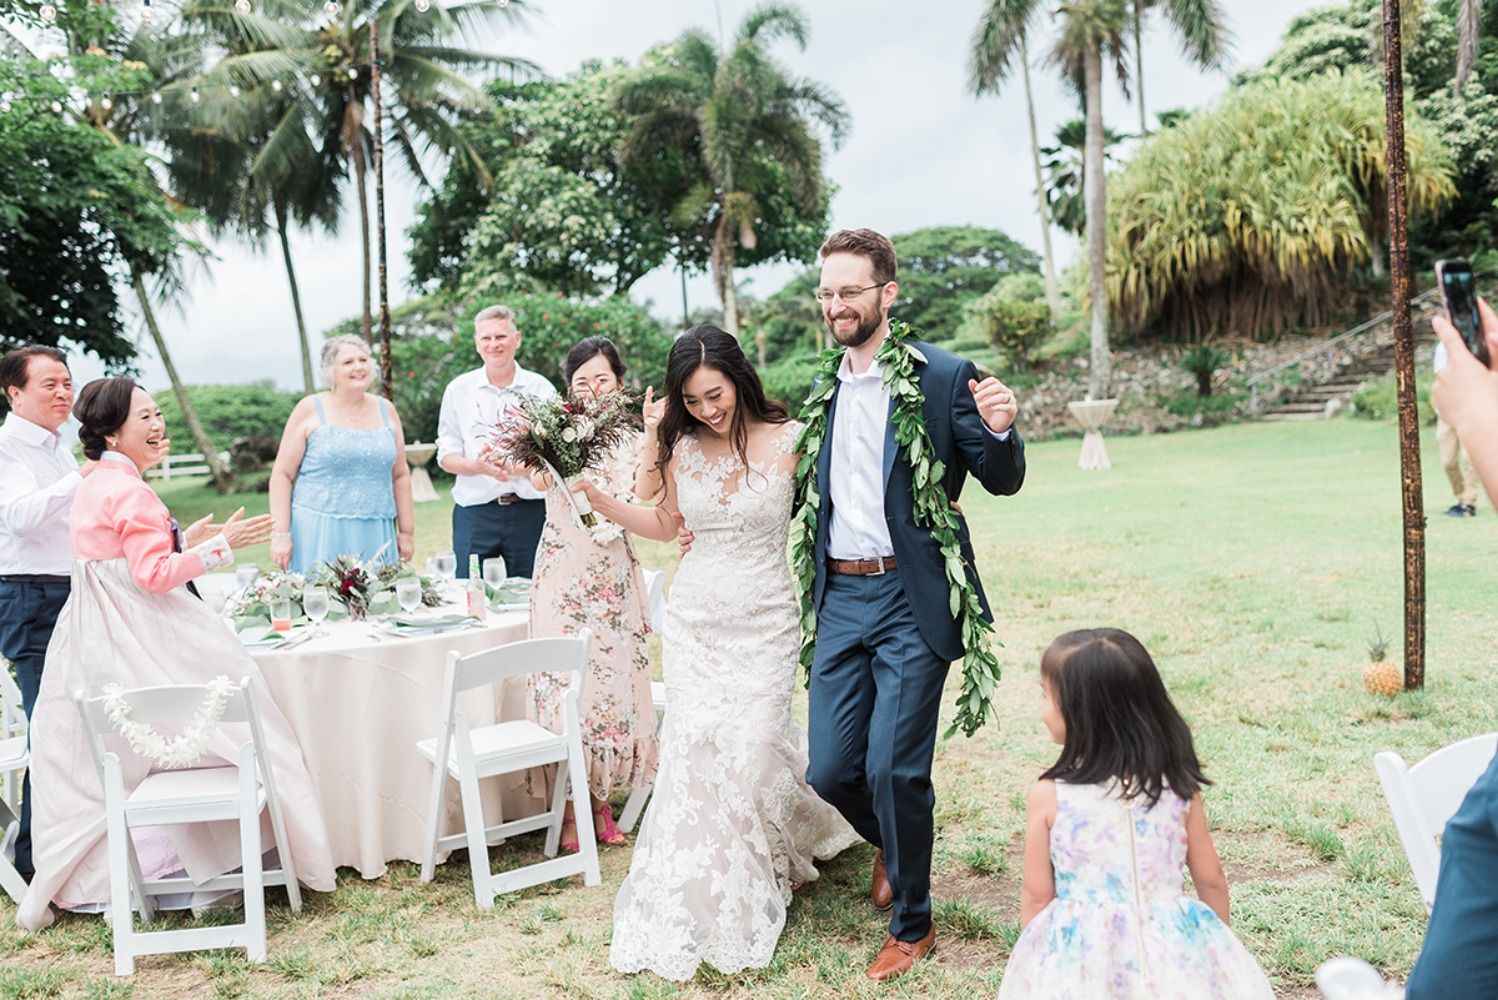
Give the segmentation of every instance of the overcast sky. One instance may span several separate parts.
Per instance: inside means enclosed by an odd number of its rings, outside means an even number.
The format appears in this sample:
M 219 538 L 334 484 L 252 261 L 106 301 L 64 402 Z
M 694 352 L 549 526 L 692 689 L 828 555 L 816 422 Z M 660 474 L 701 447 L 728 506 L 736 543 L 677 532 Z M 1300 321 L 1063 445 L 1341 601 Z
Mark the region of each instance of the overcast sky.
M 891 234 L 931 225 L 966 224 L 997 228 L 1038 251 L 1040 244 L 1022 86 L 1017 77 L 1000 98 L 975 99 L 966 92 L 967 46 L 985 0 L 929 0 L 924 4 L 838 0 L 801 0 L 811 19 L 811 42 L 803 54 L 789 40 L 776 43 L 774 52 L 794 73 L 819 80 L 841 96 L 851 114 L 851 133 L 840 150 L 828 154 L 824 169 L 839 188 L 832 205 L 832 228 L 867 226 Z M 195 274 L 186 299 L 160 310 L 163 331 L 182 378 L 193 384 L 272 378 L 283 388 L 301 388 L 295 322 L 279 252 L 258 253 L 226 240 L 213 245 L 218 259 Z M 732 34 L 752 0 L 652 0 L 627 4 L 613 0 L 533 0 L 530 25 L 491 41 L 496 51 L 530 59 L 550 75 L 566 75 L 587 59 L 637 59 L 648 47 L 693 26 Z M 313 337 L 360 310 L 361 281 L 357 206 L 351 195 L 343 236 L 335 239 L 299 234 L 292 239 L 306 317 Z M 1174 36 L 1156 11 L 1147 25 L 1145 90 L 1149 112 L 1210 104 L 1226 87 L 1227 73 L 1200 74 L 1178 57 Z M 1292 16 L 1325 0 L 1226 0 L 1235 67 L 1261 62 L 1275 45 Z M 421 194 L 393 158 L 387 161 L 387 212 L 391 303 L 408 299 L 405 229 L 411 224 Z M 1032 50 L 1038 121 L 1043 143 L 1060 123 L 1080 115 L 1050 66 L 1039 65 L 1041 44 Z M 680 316 L 680 282 L 676 272 L 657 271 L 636 284 L 634 294 L 660 317 Z M 797 270 L 782 264 L 741 272 L 756 297 L 772 294 Z M 1137 130 L 1137 111 L 1112 87 L 1104 99 L 1104 121 L 1119 131 Z M 164 370 L 141 330 L 139 365 L 147 387 L 165 388 Z M 707 278 L 688 284 L 692 308 L 714 302 Z M 1076 260 L 1077 244 L 1058 235 L 1053 237 L 1062 267 Z M 78 359 L 73 372 L 80 383 L 101 373 L 92 359 Z

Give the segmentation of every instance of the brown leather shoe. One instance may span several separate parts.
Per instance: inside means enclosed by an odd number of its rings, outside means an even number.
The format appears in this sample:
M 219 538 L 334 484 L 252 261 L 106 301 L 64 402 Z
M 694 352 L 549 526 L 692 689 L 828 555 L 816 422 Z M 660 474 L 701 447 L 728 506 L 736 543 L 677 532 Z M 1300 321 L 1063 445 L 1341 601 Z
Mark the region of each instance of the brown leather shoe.
M 923 938 L 914 942 L 899 941 L 892 935 L 888 937 L 867 973 L 868 978 L 878 981 L 887 981 L 909 971 L 917 960 L 925 957 L 935 951 L 935 931 L 934 926 Z
M 892 906 L 893 894 L 888 878 L 884 858 L 884 853 L 881 849 L 876 852 L 872 873 L 871 900 L 876 909 L 882 911 L 887 910 Z

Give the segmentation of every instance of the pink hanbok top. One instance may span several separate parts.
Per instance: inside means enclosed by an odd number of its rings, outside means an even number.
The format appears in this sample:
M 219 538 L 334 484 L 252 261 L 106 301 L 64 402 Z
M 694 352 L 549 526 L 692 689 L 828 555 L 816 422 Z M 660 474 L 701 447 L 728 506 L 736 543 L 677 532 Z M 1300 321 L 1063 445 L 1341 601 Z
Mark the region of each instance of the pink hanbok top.
M 163 594 L 205 573 L 233 563 L 232 551 L 222 533 L 187 551 L 175 553 L 168 509 L 142 477 L 132 461 L 114 452 L 105 452 L 96 470 L 78 488 L 70 518 L 74 558 L 85 560 L 126 559 L 132 578 L 149 593 Z

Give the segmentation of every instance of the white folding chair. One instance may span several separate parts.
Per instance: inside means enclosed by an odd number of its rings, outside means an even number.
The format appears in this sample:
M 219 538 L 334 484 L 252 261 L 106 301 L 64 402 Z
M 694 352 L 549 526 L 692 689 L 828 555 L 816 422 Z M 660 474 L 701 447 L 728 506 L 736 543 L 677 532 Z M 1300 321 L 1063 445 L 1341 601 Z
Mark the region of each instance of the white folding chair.
M 632 790 L 616 824 L 622 832 L 629 833 L 633 830 L 641 816 L 653 789 L 653 783 Z M 652 681 L 651 686 L 653 708 L 655 712 L 657 733 L 661 733 L 666 707 L 666 692 L 664 682 Z
M 662 632 L 664 625 L 664 617 L 666 602 L 665 591 L 666 575 L 664 571 L 641 568 L 646 588 L 646 604 L 649 623 L 652 630 L 658 634 Z
M 1488 767 L 1498 749 L 1498 732 L 1468 738 L 1438 750 L 1412 766 L 1408 766 L 1400 755 L 1392 751 L 1379 752 L 1373 760 L 1393 817 L 1396 828 L 1428 911 L 1433 907 L 1440 861 L 1439 837 L 1473 785 Z
M 587 886 L 599 885 L 601 879 L 591 813 L 579 715 L 579 703 L 592 633 L 585 629 L 573 637 L 523 640 L 470 655 L 449 652 L 438 737 L 417 743 L 417 749 L 435 765 L 421 875 L 423 882 L 433 879 L 436 853 L 467 846 L 477 906 L 490 909 L 495 895 L 581 873 Z M 477 688 L 496 688 L 509 678 L 539 672 L 572 674 L 563 702 L 561 732 L 554 732 L 528 720 L 511 720 L 473 728 L 458 707 L 459 694 Z M 486 828 L 478 783 L 481 778 L 557 763 L 558 773 L 549 811 Z M 546 828 L 545 854 L 551 859 L 499 874 L 491 871 L 487 846 L 505 838 Z M 450 776 L 459 783 L 464 823 L 464 831 L 441 837 L 446 780 Z M 557 856 L 569 787 L 573 801 L 579 848 L 576 854 Z
M 105 790 L 111 898 L 110 903 L 116 975 L 133 974 L 135 956 L 220 948 L 245 947 L 251 962 L 264 962 L 266 955 L 264 888 L 267 884 L 285 885 L 293 911 L 300 910 L 301 898 L 271 771 L 264 755 L 265 741 L 252 696 L 249 677 L 232 691 L 218 725 L 247 724 L 249 739 L 240 746 L 237 764 L 156 771 L 126 790 L 119 755 L 105 748 L 104 737 L 114 732 L 103 696 L 89 698 L 80 690 L 75 697 Z M 146 881 L 134 849 L 131 828 L 217 821 L 239 822 L 242 870 L 199 882 L 183 876 Z M 132 922 L 132 893 L 144 924 L 149 925 L 155 913 L 154 897 L 168 894 L 243 889 L 245 922 L 239 924 L 137 933 Z M 122 693 L 133 723 L 190 723 L 212 692 L 207 685 L 179 685 L 136 689 Z M 260 812 L 268 810 L 282 869 L 263 871 Z
M 0 887 L 19 905 L 27 889 L 26 883 L 14 866 L 14 850 L 20 822 L 22 774 L 28 766 L 27 719 L 22 704 L 21 694 L 4 660 L 0 660 Z

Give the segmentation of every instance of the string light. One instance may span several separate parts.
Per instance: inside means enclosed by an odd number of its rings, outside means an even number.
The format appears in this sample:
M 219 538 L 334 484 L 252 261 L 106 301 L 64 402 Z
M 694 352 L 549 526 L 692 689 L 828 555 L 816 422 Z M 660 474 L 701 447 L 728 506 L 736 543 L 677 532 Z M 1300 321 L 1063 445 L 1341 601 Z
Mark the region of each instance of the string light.
M 276 93 L 281 93 L 283 86 L 279 79 L 273 79 L 271 82 L 271 89 Z
M 415 0 L 414 5 L 417 11 L 425 13 L 429 10 L 431 5 L 430 0 Z
M 192 86 L 189 99 L 194 104 L 198 104 L 201 99 L 197 86 Z
M 310 83 L 313 88 L 321 87 L 321 78 L 319 75 L 315 74 L 310 77 Z
M 57 13 L 56 7 L 51 2 L 44 2 L 39 9 L 40 16 L 44 21 L 51 22 L 55 20 Z
M 62 114 L 63 107 L 61 103 L 57 101 L 53 101 L 50 106 L 51 109 L 54 114 Z
M 331 17 L 335 17 L 342 11 L 342 5 L 336 0 L 327 0 L 323 7 L 326 14 Z
M 158 92 L 152 92 L 151 99 L 152 103 L 156 105 L 161 105 L 163 101 L 162 93 Z
M 350 81 L 356 80 L 358 76 L 358 72 L 357 67 L 351 67 L 348 68 L 348 76 Z
M 236 0 L 234 7 L 241 15 L 250 13 L 252 6 L 250 0 Z
M 0 114 L 8 114 L 12 109 L 11 99 L 13 95 L 7 91 L 0 95 Z
M 240 87 L 236 84 L 232 84 L 229 88 L 229 94 L 233 97 L 239 97 L 241 93 Z
M 101 108 L 106 112 L 112 109 L 113 103 L 111 97 L 106 94 L 101 100 Z
M 149 23 L 154 21 L 156 13 L 151 4 L 151 0 L 142 0 L 142 7 L 140 13 L 140 18 L 142 22 Z

